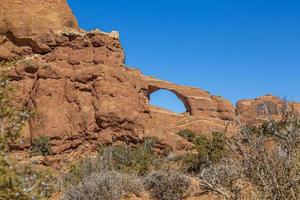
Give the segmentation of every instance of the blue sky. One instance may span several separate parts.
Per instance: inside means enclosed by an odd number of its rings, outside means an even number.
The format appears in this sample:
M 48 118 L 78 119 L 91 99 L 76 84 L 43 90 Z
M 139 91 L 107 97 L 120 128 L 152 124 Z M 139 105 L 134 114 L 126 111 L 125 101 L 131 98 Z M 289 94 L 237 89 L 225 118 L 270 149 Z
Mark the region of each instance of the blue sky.
M 208 91 L 215 95 L 220 95 L 234 103 L 239 99 L 252 98 L 271 93 L 277 96 L 284 97 L 294 101 L 300 101 L 300 1 L 294 0 L 116 0 L 112 1 L 94 0 L 79 1 L 75 0 L 68 0 L 78 20 L 81 27 L 87 30 L 98 28 L 105 31 L 118 30 L 121 36 L 121 41 L 126 53 L 126 65 L 139 68 L 143 73 L 174 82 L 180 84 L 198 87 Z M 163 106 L 168 106 L 172 109 L 178 109 L 178 104 L 170 102 L 166 95 L 153 102 Z

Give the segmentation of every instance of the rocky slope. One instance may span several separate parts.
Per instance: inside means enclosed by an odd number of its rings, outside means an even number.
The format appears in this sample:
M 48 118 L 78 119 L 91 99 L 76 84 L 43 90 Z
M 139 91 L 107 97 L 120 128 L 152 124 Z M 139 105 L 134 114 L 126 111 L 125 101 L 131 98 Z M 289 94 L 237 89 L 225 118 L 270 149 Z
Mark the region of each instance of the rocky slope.
M 234 134 L 239 125 L 239 120 L 249 123 L 255 123 L 260 122 L 268 117 L 278 117 L 283 104 L 281 100 L 272 96 L 266 96 L 256 99 L 242 100 L 238 102 L 236 107 L 226 100 L 200 89 L 175 84 L 144 75 L 139 71 L 125 66 L 125 56 L 117 32 L 105 33 L 98 30 L 89 32 L 82 30 L 78 27 L 77 22 L 65 0 L 50 1 L 46 0 L 0 0 L 0 61 L 10 61 L 17 60 L 9 74 L 16 89 L 16 102 L 25 105 L 35 111 L 35 115 L 28 123 L 22 134 L 22 139 L 15 144 L 16 149 L 30 148 L 32 138 L 40 136 L 49 136 L 55 154 L 59 160 L 69 159 L 61 154 L 79 152 L 78 155 L 95 149 L 102 144 L 112 144 L 121 143 L 136 144 L 149 137 L 156 137 L 160 142 L 162 148 L 169 146 L 176 150 L 183 150 L 190 147 L 186 141 L 175 134 L 177 130 L 189 128 L 200 134 L 209 134 L 215 131 L 224 131 L 229 135 Z M 186 113 L 177 114 L 149 105 L 150 94 L 160 89 L 166 89 L 176 94 L 186 107 Z M 294 108 L 300 110 L 300 104 L 293 102 Z

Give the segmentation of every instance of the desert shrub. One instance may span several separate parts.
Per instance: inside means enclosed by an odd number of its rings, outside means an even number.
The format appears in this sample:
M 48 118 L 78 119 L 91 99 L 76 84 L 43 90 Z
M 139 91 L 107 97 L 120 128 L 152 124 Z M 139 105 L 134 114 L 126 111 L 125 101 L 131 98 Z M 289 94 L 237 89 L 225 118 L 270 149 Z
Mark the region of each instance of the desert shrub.
M 54 189 L 54 182 L 56 185 L 55 177 L 50 174 L 43 171 L 39 171 L 32 169 L 29 167 L 20 166 L 15 160 L 10 157 L 11 145 L 18 139 L 23 126 L 25 122 L 31 116 L 31 112 L 24 106 L 18 105 L 14 102 L 14 89 L 10 83 L 10 79 L 6 76 L 6 72 L 16 64 L 16 61 L 12 62 L 4 62 L 0 63 L 0 200 L 21 200 L 44 199 L 50 196 Z
M 57 183 L 58 179 L 52 172 L 45 170 L 36 170 L 28 166 L 17 166 L 13 161 L 9 161 L 10 166 L 9 170 L 6 169 L 7 174 L 5 175 L 1 174 L 0 187 L 0 199 L 7 200 L 12 200 L 10 199 L 19 200 L 44 199 L 50 197 L 53 193 L 59 189 Z M 1 170 L 5 169 L 1 164 Z
M 190 179 L 184 175 L 178 172 L 172 171 L 155 171 L 151 173 L 145 178 L 144 184 L 147 191 L 149 191 L 152 198 L 158 200 L 173 200 L 186 199 L 187 196 L 186 193 L 191 183 Z
M 192 131 L 188 129 L 183 129 L 179 131 L 178 130 L 177 134 L 190 142 L 191 142 L 193 141 L 195 137 L 195 133 Z
M 18 171 L 18 175 L 21 177 L 20 182 L 23 188 L 23 192 L 29 196 L 33 199 L 43 199 L 51 197 L 51 195 L 55 192 L 60 189 L 59 186 L 59 178 L 51 171 L 46 169 L 42 170 L 36 170 L 28 166 L 27 166 L 19 168 Z
M 153 165 L 153 167 L 151 167 L 151 171 L 170 171 L 168 170 L 175 171 L 182 171 L 182 166 L 183 160 L 186 156 L 172 152 L 165 156 L 160 156 L 154 160 Z
M 72 164 L 70 167 L 69 173 L 65 176 L 64 181 L 65 186 L 71 185 L 75 185 L 82 181 L 86 177 L 93 173 L 99 173 L 103 171 L 108 171 L 108 170 L 137 175 L 140 176 L 147 174 L 151 168 L 156 157 L 155 153 L 154 153 L 152 148 L 153 144 L 152 141 L 146 141 L 145 143 L 137 145 L 136 147 L 130 147 L 127 145 L 122 145 L 106 147 L 99 151 L 98 155 L 92 159 L 91 157 L 85 158 L 76 163 Z
M 221 165 L 213 165 L 203 170 L 200 176 L 205 182 L 202 187 L 217 192 L 229 199 L 242 199 L 241 196 L 244 186 L 242 182 L 250 184 L 257 199 L 266 199 L 279 200 L 283 199 L 290 200 L 295 200 L 300 199 L 300 164 L 299 160 L 300 142 L 300 118 L 298 114 L 286 107 L 282 112 L 283 119 L 279 121 L 269 121 L 258 127 L 252 127 L 242 126 L 242 132 L 228 142 L 232 153 L 237 157 L 228 157 L 226 163 L 221 163 Z M 239 184 L 233 184 L 239 182 Z
M 216 132 L 212 134 L 212 138 L 210 138 L 203 136 L 196 137 L 193 142 L 197 151 L 199 159 L 205 161 L 203 162 L 212 163 L 217 163 L 226 153 L 226 139 L 224 134 Z
M 135 147 L 129 147 L 128 145 L 124 145 L 109 147 L 101 151 L 98 158 L 99 162 L 105 163 L 107 169 L 115 170 L 127 173 L 131 173 L 139 175 L 144 175 L 149 171 L 152 164 L 156 156 L 153 150 L 153 140 L 146 140 L 143 144 L 139 144 Z
M 31 154 L 35 156 L 39 155 L 43 155 L 43 156 L 47 155 L 51 155 L 52 153 L 52 151 L 50 143 L 50 138 L 46 136 L 39 136 L 41 137 L 34 138 L 32 141 L 32 145 L 30 150 Z
M 101 162 L 96 162 L 98 161 L 94 158 L 87 157 L 87 158 L 82 159 L 79 161 L 71 165 L 69 171 L 64 177 L 64 179 L 63 184 L 65 188 L 69 187 L 71 185 L 76 185 L 80 183 L 84 178 L 92 174 L 92 173 L 101 172 L 103 169 L 104 168 Z
M 200 184 L 203 190 L 210 190 L 218 193 L 225 197 L 225 199 L 236 200 L 241 199 L 241 192 L 244 188 L 245 183 L 238 180 L 242 180 L 246 177 L 243 176 L 243 169 L 239 162 L 231 159 L 225 158 L 220 161 L 219 163 L 215 164 L 203 169 L 200 175 L 202 181 Z M 252 198 L 247 198 L 250 199 Z
M 129 194 L 134 194 L 138 196 L 143 191 L 142 185 L 139 179 L 135 177 L 129 175 L 123 174 L 113 171 L 102 171 L 104 172 L 91 174 L 90 176 L 85 177 L 81 183 L 77 186 L 73 186 L 64 194 L 63 200 L 120 200 L 124 195 Z
M 223 133 L 213 133 L 211 138 L 203 135 L 195 137 L 193 141 L 193 143 L 194 147 L 197 152 L 196 154 L 194 153 L 189 153 L 185 156 L 183 165 L 183 169 L 186 171 L 191 172 L 200 172 L 203 168 L 219 162 L 223 157 L 225 157 L 228 152 L 226 148 L 226 139 Z
M 203 167 L 203 164 L 197 155 L 197 154 L 189 152 L 185 154 L 182 159 L 183 161 L 181 165 L 181 171 L 193 174 L 191 173 L 196 173 L 200 172 Z
M 6 77 L 2 72 L 1 67 L 0 70 L 0 129 L 1 132 L 0 137 L 0 143 L 1 141 L 0 149 L 3 153 L 8 151 L 9 149 L 9 144 L 10 144 L 18 138 L 25 121 L 30 117 L 30 113 L 25 107 L 12 105 L 14 104 L 10 101 L 12 101 L 14 97 L 13 96 L 13 88 L 10 83 L 9 78 Z
M 277 122 L 271 121 L 268 122 L 258 129 L 254 129 L 254 134 L 243 133 L 246 137 L 247 144 L 243 144 L 248 148 L 243 148 L 244 154 L 245 168 L 246 166 L 245 174 L 253 184 L 257 186 L 260 192 L 261 198 L 278 199 L 300 199 L 300 178 L 299 161 L 297 157 L 300 147 L 300 118 L 298 114 L 291 112 L 284 116 L 283 120 Z M 270 141 L 274 142 L 272 146 L 265 145 Z M 246 151 L 250 148 L 250 152 Z
M 10 84 L 9 79 L 5 75 L 5 71 L 9 65 L 8 63 L 1 63 L 0 66 L 1 67 L 0 72 L 0 199 L 6 200 L 15 199 L 29 199 L 29 197 L 23 190 L 21 179 L 22 178 L 17 171 L 15 166 L 12 161 L 9 157 L 10 144 L 18 138 L 24 122 L 28 119 L 29 115 L 25 108 L 13 106 L 11 102 L 12 98 L 12 88 Z

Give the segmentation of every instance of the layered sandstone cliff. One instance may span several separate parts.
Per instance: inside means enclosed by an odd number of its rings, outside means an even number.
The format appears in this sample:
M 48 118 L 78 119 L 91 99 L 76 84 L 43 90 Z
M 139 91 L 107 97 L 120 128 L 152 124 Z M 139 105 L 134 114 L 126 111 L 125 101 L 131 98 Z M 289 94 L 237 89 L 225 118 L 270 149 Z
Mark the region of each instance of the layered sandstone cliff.
M 223 131 L 229 134 L 234 134 L 239 125 L 238 120 L 255 123 L 271 116 L 279 116 L 283 101 L 275 97 L 267 96 L 252 100 L 245 100 L 239 101 L 236 108 L 228 101 L 220 97 L 214 96 L 204 90 L 175 84 L 144 75 L 140 71 L 124 66 L 125 57 L 117 32 L 105 33 L 98 30 L 88 32 L 79 29 L 76 21 L 65 0 L 48 1 L 44 0 L 0 0 L 0 61 L 8 61 L 17 60 L 9 75 L 16 89 L 16 102 L 27 106 L 36 112 L 23 131 L 23 139 L 17 142 L 16 147 L 22 149 L 30 147 L 32 138 L 40 136 L 49 136 L 55 154 L 61 154 L 80 149 L 95 149 L 98 145 L 120 143 L 136 144 L 149 137 L 156 137 L 162 146 L 169 146 L 176 150 L 183 150 L 189 146 L 186 141 L 175 134 L 177 130 L 189 128 L 199 134 L 209 134 L 216 131 Z M 176 94 L 186 107 L 186 112 L 181 114 L 172 113 L 163 109 L 154 107 L 149 104 L 149 98 L 151 94 L 160 89 L 166 89 Z M 293 103 L 294 107 L 300 111 L 300 104 Z

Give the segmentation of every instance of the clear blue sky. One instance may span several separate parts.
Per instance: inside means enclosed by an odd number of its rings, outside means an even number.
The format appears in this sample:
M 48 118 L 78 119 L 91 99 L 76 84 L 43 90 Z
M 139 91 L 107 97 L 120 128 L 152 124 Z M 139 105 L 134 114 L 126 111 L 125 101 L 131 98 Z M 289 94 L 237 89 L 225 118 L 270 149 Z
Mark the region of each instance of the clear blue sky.
M 86 0 L 82 1 L 74 0 L 68 0 L 78 20 L 81 27 L 87 30 L 98 28 L 105 31 L 118 30 L 121 36 L 121 41 L 126 53 L 126 65 L 139 68 L 143 73 L 181 84 L 199 87 L 209 91 L 213 94 L 222 96 L 234 103 L 239 99 L 255 97 L 270 93 L 296 101 L 300 101 L 300 0 L 294 0 L 112 0 Z M 161 104 L 171 104 L 166 101 Z M 177 109 L 177 104 L 172 106 Z

